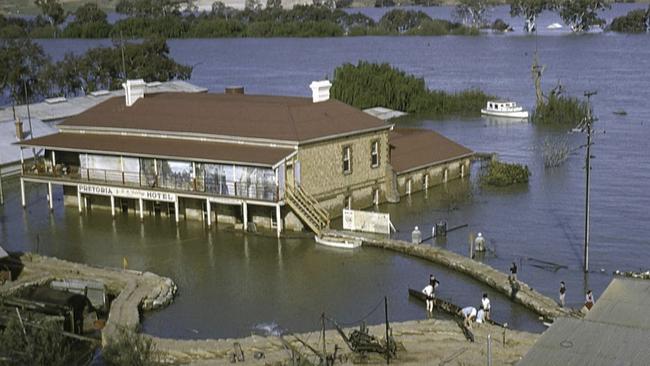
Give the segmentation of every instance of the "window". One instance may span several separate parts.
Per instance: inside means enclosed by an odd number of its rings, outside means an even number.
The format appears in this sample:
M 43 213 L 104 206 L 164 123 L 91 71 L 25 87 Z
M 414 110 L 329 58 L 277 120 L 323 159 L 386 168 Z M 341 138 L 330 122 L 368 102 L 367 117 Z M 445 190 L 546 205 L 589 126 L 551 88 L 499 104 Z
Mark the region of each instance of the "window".
M 351 163 L 352 159 L 351 154 L 351 147 L 349 146 L 344 146 L 343 149 L 343 154 L 342 158 L 343 166 L 343 173 L 346 174 L 350 174 L 352 170 Z
M 371 168 L 375 168 L 379 166 L 379 141 L 375 141 L 371 142 Z

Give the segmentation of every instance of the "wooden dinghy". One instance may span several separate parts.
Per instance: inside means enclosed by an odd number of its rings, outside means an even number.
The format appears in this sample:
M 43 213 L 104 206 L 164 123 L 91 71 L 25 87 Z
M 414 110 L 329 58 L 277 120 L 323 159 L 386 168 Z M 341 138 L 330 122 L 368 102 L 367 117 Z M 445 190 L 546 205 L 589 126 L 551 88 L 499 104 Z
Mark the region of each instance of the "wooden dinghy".
M 318 236 L 315 236 L 315 241 L 319 244 L 326 246 L 337 248 L 348 249 L 354 249 L 359 247 L 362 245 L 362 241 L 360 239 L 342 238 L 327 236 L 322 237 Z
M 461 307 L 443 299 L 436 297 L 434 300 L 434 307 L 443 311 L 455 317 L 462 319 L 462 316 L 458 314 L 462 309 Z M 409 288 L 409 295 L 425 303 L 427 297 L 420 291 L 413 289 Z M 505 327 L 504 325 L 498 322 L 491 319 L 486 319 L 487 323 L 501 327 Z

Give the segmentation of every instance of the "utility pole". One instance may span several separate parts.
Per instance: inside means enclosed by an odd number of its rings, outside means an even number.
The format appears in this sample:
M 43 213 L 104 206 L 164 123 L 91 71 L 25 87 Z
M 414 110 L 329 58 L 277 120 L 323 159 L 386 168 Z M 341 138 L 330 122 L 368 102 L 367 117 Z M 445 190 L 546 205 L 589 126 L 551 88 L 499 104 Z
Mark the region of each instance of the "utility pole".
M 592 142 L 592 127 L 593 119 L 591 113 L 590 97 L 598 93 L 595 91 L 585 91 L 584 95 L 587 99 L 587 114 L 585 124 L 587 134 L 586 157 L 586 178 L 585 201 L 585 224 L 584 247 L 584 272 L 587 273 L 589 269 L 589 257 L 588 248 L 589 244 L 590 208 L 590 160 L 591 158 L 590 149 Z

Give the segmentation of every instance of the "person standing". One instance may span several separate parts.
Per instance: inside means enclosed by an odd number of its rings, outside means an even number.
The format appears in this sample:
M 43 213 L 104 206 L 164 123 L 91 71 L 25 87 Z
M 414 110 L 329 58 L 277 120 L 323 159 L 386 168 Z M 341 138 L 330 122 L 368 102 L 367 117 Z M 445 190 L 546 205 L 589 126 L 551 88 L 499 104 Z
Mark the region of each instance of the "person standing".
M 431 316 L 433 312 L 434 292 L 434 287 L 430 282 L 422 291 L 422 292 L 425 296 L 426 301 L 426 305 L 427 315 Z
M 513 261 L 511 266 L 510 269 L 511 274 L 510 277 L 510 281 L 512 282 L 516 282 L 517 280 L 517 266 L 515 262 Z
M 478 311 L 476 317 L 476 323 L 479 324 L 486 322 L 487 322 L 487 313 L 482 306 L 481 306 Z
M 585 308 L 586 306 L 588 310 L 591 310 L 595 302 L 593 295 L 591 290 L 588 290 L 585 297 Z
M 475 250 L 477 252 L 484 252 L 485 250 L 485 238 L 481 235 L 483 234 L 479 232 L 474 242 Z
M 559 296 L 560 306 L 563 307 L 565 306 L 565 299 L 566 289 L 565 282 L 563 281 L 560 282 Z
M 482 308 L 484 312 L 484 316 L 485 320 L 489 320 L 490 319 L 490 315 L 491 305 L 490 300 L 487 293 L 484 293 L 481 301 L 482 303 Z

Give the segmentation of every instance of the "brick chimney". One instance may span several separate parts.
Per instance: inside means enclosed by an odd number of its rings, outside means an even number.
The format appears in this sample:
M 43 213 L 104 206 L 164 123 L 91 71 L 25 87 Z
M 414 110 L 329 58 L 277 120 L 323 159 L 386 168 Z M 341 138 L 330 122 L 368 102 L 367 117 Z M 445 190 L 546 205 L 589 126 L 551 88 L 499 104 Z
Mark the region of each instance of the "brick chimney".
M 15 128 L 16 138 L 20 141 L 22 140 L 24 136 L 23 127 L 23 122 L 19 119 L 21 118 L 17 118 L 15 122 Z
M 319 81 L 313 81 L 310 85 L 312 92 L 312 98 L 314 103 L 323 102 L 329 100 L 330 96 L 330 89 L 332 85 L 329 80 L 323 80 Z
M 130 107 L 139 99 L 144 97 L 145 92 L 146 84 L 143 79 L 139 79 L 135 80 L 128 80 L 124 83 L 122 85 L 125 91 L 126 106 Z

